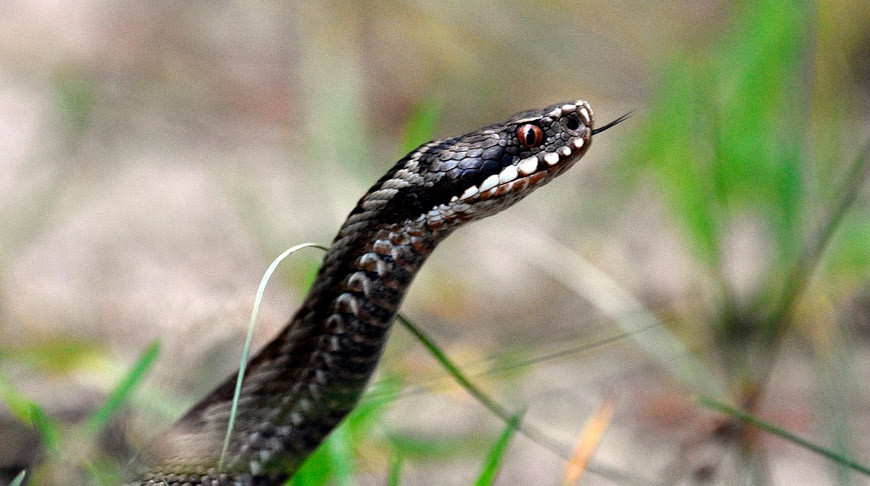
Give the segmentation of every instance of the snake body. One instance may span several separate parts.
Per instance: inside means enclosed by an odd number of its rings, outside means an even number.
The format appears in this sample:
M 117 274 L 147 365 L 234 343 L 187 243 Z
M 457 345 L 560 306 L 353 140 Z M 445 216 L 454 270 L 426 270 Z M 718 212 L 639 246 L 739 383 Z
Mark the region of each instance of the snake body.
M 520 113 L 507 120 L 458 137 L 426 143 L 402 158 L 363 196 L 343 224 L 326 255 L 318 276 L 303 304 L 281 333 L 251 360 L 242 387 L 234 430 L 221 471 L 217 471 L 235 384 L 233 375 L 168 429 L 154 439 L 136 460 L 137 479 L 129 485 L 193 486 L 198 485 L 281 485 L 353 408 L 377 364 L 392 322 L 414 277 L 437 244 L 462 224 L 500 212 L 569 168 L 587 152 L 593 133 L 593 112 L 586 101 L 574 101 Z

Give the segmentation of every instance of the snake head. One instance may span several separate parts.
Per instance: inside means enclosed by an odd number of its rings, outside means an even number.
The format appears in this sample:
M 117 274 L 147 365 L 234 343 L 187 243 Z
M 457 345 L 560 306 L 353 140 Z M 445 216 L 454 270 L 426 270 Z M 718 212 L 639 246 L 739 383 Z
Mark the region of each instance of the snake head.
M 555 104 L 542 109 L 521 112 L 500 123 L 494 124 L 458 137 L 430 142 L 421 146 L 399 161 L 375 186 L 361 202 L 359 209 L 391 209 L 379 212 L 401 219 L 424 220 L 431 229 L 484 217 L 504 209 L 568 169 L 582 157 L 589 148 L 593 131 L 593 112 L 586 100 Z

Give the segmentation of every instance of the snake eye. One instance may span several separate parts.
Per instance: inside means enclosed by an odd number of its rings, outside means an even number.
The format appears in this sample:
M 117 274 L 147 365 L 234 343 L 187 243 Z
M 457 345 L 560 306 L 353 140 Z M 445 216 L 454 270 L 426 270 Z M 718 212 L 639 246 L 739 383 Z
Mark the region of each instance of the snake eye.
M 539 126 L 531 124 L 523 124 L 518 128 L 516 133 L 519 140 L 522 145 L 527 148 L 534 148 L 541 144 L 544 137 L 542 129 Z

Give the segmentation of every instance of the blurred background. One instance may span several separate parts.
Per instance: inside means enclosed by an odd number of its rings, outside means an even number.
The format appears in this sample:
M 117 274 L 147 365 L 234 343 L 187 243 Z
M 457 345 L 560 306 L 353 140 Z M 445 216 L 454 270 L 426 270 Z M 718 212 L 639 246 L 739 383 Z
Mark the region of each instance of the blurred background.
M 636 116 L 599 136 L 577 167 L 510 210 L 461 230 L 439 247 L 418 278 L 402 308 L 481 388 L 510 411 L 525 410 L 526 433 L 516 433 L 500 463 L 497 484 L 574 484 L 566 464 L 582 437 L 598 446 L 579 484 L 870 484 L 868 477 L 786 440 L 751 429 L 698 397 L 724 402 L 866 466 L 870 461 L 870 202 L 861 147 L 870 137 L 870 8 L 864 0 L 796 1 L 429 2 L 414 0 L 375 2 L 120 2 L 35 0 L 0 2 L 0 396 L 0 483 L 26 469 L 32 484 L 116 484 L 120 464 L 237 368 L 258 281 L 273 258 L 292 245 L 309 241 L 328 244 L 357 199 L 402 155 L 423 141 L 465 133 L 523 110 L 581 97 L 592 103 L 599 125 L 634 109 Z M 505 424 L 464 391 L 405 329 L 396 326 L 365 404 L 317 455 L 295 484 L 453 484 L 473 483 Z M 322 254 L 307 249 L 284 262 L 266 293 L 254 346 L 270 340 L 300 304 Z

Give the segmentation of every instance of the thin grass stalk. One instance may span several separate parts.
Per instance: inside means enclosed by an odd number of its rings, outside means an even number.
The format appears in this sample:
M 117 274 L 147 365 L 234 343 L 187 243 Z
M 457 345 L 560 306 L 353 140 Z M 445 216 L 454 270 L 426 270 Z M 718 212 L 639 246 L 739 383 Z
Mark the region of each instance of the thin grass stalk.
M 696 396 L 695 401 L 708 408 L 730 416 L 764 431 L 775 435 L 797 445 L 870 477 L 870 467 L 861 464 L 851 458 L 818 445 L 760 419 L 750 414 L 713 399 L 702 396 Z
M 267 283 L 278 266 L 284 259 L 303 248 L 312 247 L 328 251 L 327 247 L 314 243 L 303 243 L 287 249 L 272 262 L 262 277 L 256 294 L 239 368 L 226 432 L 222 448 L 218 467 L 218 471 L 222 471 L 237 413 L 239 400 L 253 337 L 257 317 Z

